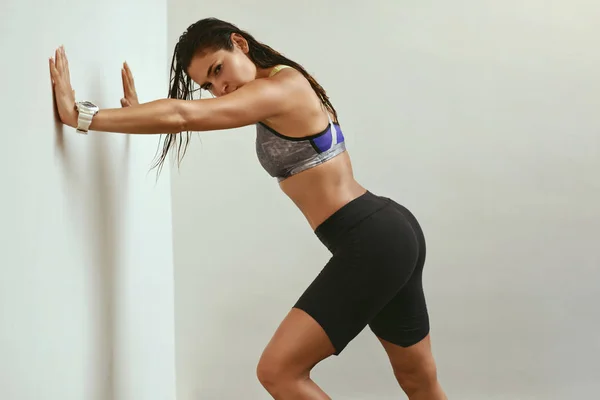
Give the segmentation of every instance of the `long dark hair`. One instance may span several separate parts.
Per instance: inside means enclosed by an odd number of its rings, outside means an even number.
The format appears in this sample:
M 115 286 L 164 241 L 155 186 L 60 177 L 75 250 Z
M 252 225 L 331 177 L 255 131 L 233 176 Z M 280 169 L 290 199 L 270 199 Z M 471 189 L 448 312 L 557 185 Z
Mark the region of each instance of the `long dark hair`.
M 197 53 L 210 50 L 215 51 L 223 49 L 231 51 L 235 47 L 230 37 L 234 32 L 245 38 L 249 46 L 249 58 L 260 68 L 269 68 L 280 64 L 289 65 L 303 74 L 309 82 L 323 104 L 334 117 L 334 121 L 338 121 L 337 112 L 329 100 L 326 92 L 312 76 L 299 64 L 289 59 L 267 45 L 258 41 L 250 34 L 240 29 L 233 24 L 214 18 L 207 18 L 190 25 L 180 37 L 175 47 L 170 72 L 170 84 L 168 98 L 192 100 L 194 92 L 200 92 L 200 88 L 194 89 L 192 80 L 186 72 L 193 58 Z M 187 148 L 190 138 L 190 132 L 174 134 L 167 134 L 164 139 L 162 149 L 153 167 L 157 167 L 161 170 L 170 148 L 174 143 L 177 147 L 177 158 L 180 163 Z

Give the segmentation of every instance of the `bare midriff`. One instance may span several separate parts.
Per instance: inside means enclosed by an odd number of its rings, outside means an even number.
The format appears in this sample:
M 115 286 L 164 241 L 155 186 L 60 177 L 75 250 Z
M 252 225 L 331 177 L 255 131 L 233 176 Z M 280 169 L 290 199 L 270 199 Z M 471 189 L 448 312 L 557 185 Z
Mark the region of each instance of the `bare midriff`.
M 283 191 L 296 205 L 304 215 L 313 231 L 324 221 L 347 203 L 365 193 L 366 189 L 357 182 L 354 177 L 350 157 L 346 151 L 336 157 L 320 165 L 292 176 L 280 182 L 280 186 Z

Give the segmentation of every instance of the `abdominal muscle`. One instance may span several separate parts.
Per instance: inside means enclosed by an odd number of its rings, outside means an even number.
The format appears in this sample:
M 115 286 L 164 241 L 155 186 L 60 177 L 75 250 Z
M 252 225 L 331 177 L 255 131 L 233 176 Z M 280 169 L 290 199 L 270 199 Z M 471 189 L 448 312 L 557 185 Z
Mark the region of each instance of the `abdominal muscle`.
M 366 189 L 359 184 L 354 178 L 350 158 L 346 150 L 336 157 L 324 163 L 292 176 L 280 182 L 281 189 L 296 205 L 304 215 L 313 231 L 330 216 L 347 203 L 365 193 Z

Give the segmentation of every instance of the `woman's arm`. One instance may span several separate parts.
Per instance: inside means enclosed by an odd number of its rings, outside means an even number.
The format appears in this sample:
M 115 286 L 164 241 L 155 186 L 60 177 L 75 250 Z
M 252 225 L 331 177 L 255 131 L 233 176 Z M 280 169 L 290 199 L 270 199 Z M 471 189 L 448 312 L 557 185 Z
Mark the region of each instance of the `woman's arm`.
M 306 89 L 302 75 L 296 71 L 290 69 L 282 72 L 271 78 L 254 80 L 228 95 L 217 98 L 198 100 L 162 99 L 122 108 L 102 109 L 95 115 L 89 129 L 96 131 L 137 134 L 159 134 L 178 133 L 184 131 L 200 131 L 228 129 L 248 125 L 285 112 L 297 106 L 300 96 Z M 61 121 L 72 127 L 77 127 L 77 112 L 74 108 L 75 94 L 71 86 L 68 61 L 63 47 L 56 50 L 55 59 L 50 59 L 50 69 L 55 99 Z
M 168 99 L 161 99 L 150 102 L 122 108 L 101 109 L 93 118 L 89 129 L 95 131 L 134 134 L 167 134 L 178 133 L 184 130 L 185 124 L 182 116 L 179 110 L 184 100 Z
M 203 131 L 235 128 L 253 124 L 271 117 L 285 113 L 297 107 L 299 102 L 306 98 L 304 94 L 310 86 L 303 81 L 303 77 L 299 72 L 291 70 L 278 74 L 271 78 L 259 79 L 250 82 L 233 92 L 221 97 L 183 102 L 177 104 L 178 113 L 183 124 L 183 130 L 190 131 Z
M 150 102 L 123 108 L 107 109 L 102 109 L 94 117 L 89 129 L 95 131 L 114 132 L 136 134 L 161 134 L 178 133 L 184 131 L 204 131 L 230 129 L 248 125 L 285 112 L 293 108 L 298 97 L 293 94 L 301 88 L 299 80 L 289 75 L 287 79 L 278 76 L 277 79 L 261 79 L 250 82 L 237 90 L 222 97 L 196 100 L 161 99 Z

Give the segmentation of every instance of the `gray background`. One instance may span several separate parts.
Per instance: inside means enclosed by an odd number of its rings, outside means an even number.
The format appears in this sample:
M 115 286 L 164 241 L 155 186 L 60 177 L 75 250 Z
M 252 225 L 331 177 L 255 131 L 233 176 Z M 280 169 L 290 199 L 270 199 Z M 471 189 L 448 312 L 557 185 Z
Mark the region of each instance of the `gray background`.
M 287 2 L 267 0 L 259 2 L 169 0 L 169 49 L 189 23 L 211 15 L 231 21 L 305 66 L 326 89 L 339 112 L 358 181 L 376 193 L 391 196 L 411 209 L 422 223 L 429 244 L 425 280 L 432 321 L 432 339 L 442 382 L 451 399 L 560 399 L 595 398 L 600 391 L 600 344 L 598 232 L 600 224 L 599 88 L 600 53 L 596 49 L 600 34 L 600 3 L 589 1 L 435 1 L 393 2 L 323 1 Z M 328 256 L 298 211 L 260 167 L 254 153 L 254 128 L 196 134 L 180 171 L 174 170 L 173 183 L 177 363 L 179 399 L 269 399 L 255 377 L 255 367 L 261 352 L 287 310 L 324 265 Z M 402 398 L 382 348 L 367 329 L 337 358 L 328 359 L 316 368 L 313 377 L 334 399 L 388 400 Z

